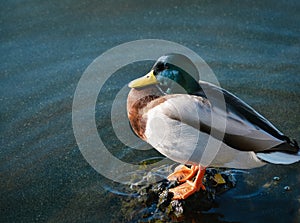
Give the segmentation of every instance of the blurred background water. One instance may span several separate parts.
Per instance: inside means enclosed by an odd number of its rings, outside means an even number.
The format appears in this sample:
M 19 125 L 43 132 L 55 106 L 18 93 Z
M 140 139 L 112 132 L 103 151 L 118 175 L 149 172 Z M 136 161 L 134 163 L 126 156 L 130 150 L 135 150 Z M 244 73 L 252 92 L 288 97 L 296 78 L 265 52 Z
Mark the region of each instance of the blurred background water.
M 85 161 L 76 143 L 72 127 L 72 100 L 78 82 L 84 71 L 93 60 L 108 49 L 128 41 L 151 38 L 170 40 L 188 47 L 200 55 L 214 71 L 222 87 L 234 93 L 250 104 L 290 137 L 300 141 L 300 118 L 299 114 L 300 80 L 300 1 L 189 1 L 185 3 L 181 1 L 88 1 L 84 0 L 40 1 L 11 0 L 1 2 L 0 27 L 1 50 L 0 59 L 1 122 L 0 177 L 0 222 L 7 222 L 127 222 L 125 216 L 120 212 L 122 196 L 114 193 L 112 188 L 122 191 L 121 186 L 101 176 Z M 217 198 L 218 206 L 205 214 L 204 222 L 300 222 L 300 163 L 288 166 L 279 166 L 269 165 L 259 169 L 251 170 L 249 174 L 241 174 L 236 188 Z M 153 150 L 144 153 L 124 146 L 111 132 L 109 112 L 111 102 L 118 91 L 130 80 L 145 73 L 152 66 L 151 62 L 128 67 L 116 74 L 117 78 L 107 82 L 97 105 L 96 117 L 98 126 L 107 126 L 107 131 L 98 129 L 116 157 L 132 163 L 160 155 Z M 275 175 L 282 179 L 275 185 L 272 180 Z M 292 189 L 288 192 L 283 189 L 287 184 Z

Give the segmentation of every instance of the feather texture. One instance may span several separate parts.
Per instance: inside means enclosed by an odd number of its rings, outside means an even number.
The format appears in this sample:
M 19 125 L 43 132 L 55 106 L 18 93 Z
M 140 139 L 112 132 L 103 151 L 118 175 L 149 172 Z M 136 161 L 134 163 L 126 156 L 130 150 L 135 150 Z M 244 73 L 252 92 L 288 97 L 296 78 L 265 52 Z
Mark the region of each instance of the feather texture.
M 180 163 L 199 164 L 203 166 L 211 166 L 237 168 L 245 169 L 261 166 L 268 162 L 278 164 L 289 164 L 300 161 L 300 150 L 297 142 L 290 139 L 280 131 L 270 122 L 246 103 L 231 93 L 219 87 L 204 81 L 197 82 L 199 75 L 195 66 L 186 56 L 178 54 L 169 54 L 159 58 L 149 73 L 143 77 L 130 82 L 129 86 L 134 87 L 129 93 L 127 104 L 128 115 L 133 131 L 141 138 L 146 141 L 163 154 L 169 158 Z
M 245 146 L 248 146 L 249 141 L 258 143 L 255 147 L 267 149 L 282 143 L 283 142 L 266 133 L 257 129 L 243 120 L 238 118 L 228 117 L 227 112 L 214 111 L 207 99 L 202 98 L 198 96 L 184 95 L 178 95 L 167 95 L 163 97 L 165 101 L 150 109 L 147 114 L 147 121 L 145 134 L 148 143 L 154 147 L 160 152 L 171 159 L 181 163 L 200 164 L 203 166 L 219 166 L 235 168 L 251 168 L 264 165 L 261 161 L 256 158 L 255 153 L 240 150 L 237 148 L 232 148 L 224 143 L 223 144 L 222 139 L 215 138 L 220 141 L 216 145 L 220 148 L 207 148 L 209 137 L 214 137 L 207 132 L 199 131 L 202 125 L 214 128 L 211 124 L 211 117 L 216 116 L 218 122 L 222 122 L 226 123 L 226 132 L 237 136 L 236 138 L 244 140 Z M 213 157 L 210 156 L 210 151 Z M 151 103 L 148 105 L 151 107 Z M 206 157 L 204 160 L 202 157 Z

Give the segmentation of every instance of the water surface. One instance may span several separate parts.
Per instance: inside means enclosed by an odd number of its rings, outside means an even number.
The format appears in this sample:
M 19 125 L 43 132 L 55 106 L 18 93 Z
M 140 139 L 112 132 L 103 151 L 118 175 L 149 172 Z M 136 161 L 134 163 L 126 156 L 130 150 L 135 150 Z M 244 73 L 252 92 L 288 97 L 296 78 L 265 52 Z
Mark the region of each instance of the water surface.
M 120 194 L 113 193 L 111 188 L 120 192 L 124 186 L 114 183 L 97 173 L 82 157 L 75 140 L 72 127 L 72 101 L 77 84 L 83 72 L 94 59 L 110 48 L 125 42 L 140 39 L 152 38 L 169 40 L 182 44 L 198 53 L 212 68 L 223 87 L 238 95 L 265 116 L 287 135 L 299 141 L 300 129 L 299 106 L 300 88 L 300 3 L 296 1 L 262 1 L 255 3 L 251 1 L 225 1 L 217 3 L 213 1 L 190 1 L 186 4 L 179 1 L 78 1 L 12 1 L 1 2 L 0 24 L 1 54 L 1 80 L 0 84 L 1 98 L 0 200 L 1 222 L 32 222 L 36 221 L 65 222 L 116 222 L 127 221 L 120 211 L 122 198 Z M 207 221 L 248 222 L 297 222 L 300 218 L 300 167 L 298 163 L 290 166 L 279 166 L 269 165 L 238 177 L 237 188 L 216 199 L 219 206 L 206 214 Z M 113 154 L 123 160 L 134 163 L 160 155 L 154 150 L 144 152 L 125 147 L 111 132 L 109 109 L 115 94 L 130 80 L 144 73 L 151 67 L 151 63 L 140 63 L 136 66 L 129 66 L 114 74 L 116 78 L 106 83 L 103 95 L 98 98 L 96 121 Z M 278 176 L 282 179 L 276 184 L 272 183 L 273 176 Z M 286 185 L 291 186 L 291 191 L 283 191 Z M 108 131 L 103 131 L 102 126 L 106 127 Z

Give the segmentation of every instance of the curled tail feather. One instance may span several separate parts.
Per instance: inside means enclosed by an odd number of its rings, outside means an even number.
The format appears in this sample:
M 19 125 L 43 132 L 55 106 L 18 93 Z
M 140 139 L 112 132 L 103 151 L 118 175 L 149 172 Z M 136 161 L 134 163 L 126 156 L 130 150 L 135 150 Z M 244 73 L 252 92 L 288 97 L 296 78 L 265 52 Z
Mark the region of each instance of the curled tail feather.
M 290 164 L 295 163 L 300 161 L 300 149 L 298 144 L 297 141 L 288 139 L 286 142 L 274 148 L 274 150 L 266 153 L 258 153 L 256 154 L 258 158 L 267 162 L 275 164 Z

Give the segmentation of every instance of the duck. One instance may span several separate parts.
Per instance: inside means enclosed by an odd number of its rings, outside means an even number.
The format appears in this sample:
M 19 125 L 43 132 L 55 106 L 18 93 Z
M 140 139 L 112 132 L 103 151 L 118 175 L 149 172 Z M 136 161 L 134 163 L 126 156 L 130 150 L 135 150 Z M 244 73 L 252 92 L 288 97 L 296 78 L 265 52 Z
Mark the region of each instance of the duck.
M 149 73 L 141 77 L 131 81 L 128 85 L 130 89 L 127 99 L 127 114 L 132 129 L 135 134 L 169 159 L 181 164 L 174 172 L 168 176 L 168 180 L 175 180 L 180 183 L 177 187 L 170 189 L 174 200 L 180 200 L 185 199 L 199 190 L 205 190 L 203 179 L 207 167 L 242 169 L 250 169 L 263 166 L 268 163 L 273 164 L 289 165 L 300 161 L 300 150 L 297 142 L 289 138 L 280 131 L 269 121 L 249 105 L 235 95 L 224 89 L 211 83 L 199 80 L 199 74 L 193 62 L 184 54 L 171 53 L 162 56 L 157 59 Z

